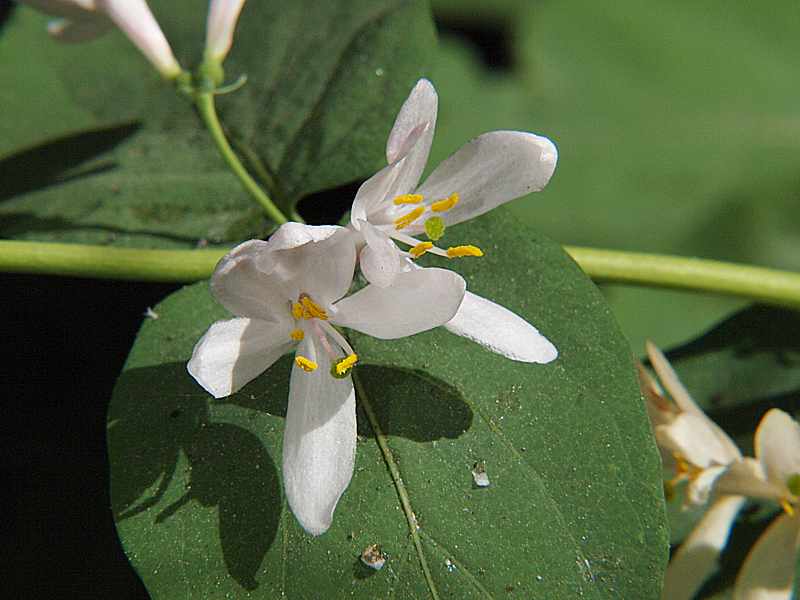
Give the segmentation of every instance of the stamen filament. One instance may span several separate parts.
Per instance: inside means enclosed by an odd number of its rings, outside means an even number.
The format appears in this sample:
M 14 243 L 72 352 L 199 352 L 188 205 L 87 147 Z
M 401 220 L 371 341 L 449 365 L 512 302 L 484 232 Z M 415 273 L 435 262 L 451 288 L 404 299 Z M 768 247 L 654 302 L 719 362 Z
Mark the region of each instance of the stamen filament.
M 450 258 L 471 256 L 480 257 L 484 255 L 481 249 L 473 245 L 466 245 L 462 246 L 450 247 L 447 250 L 447 256 Z
M 295 356 L 295 362 L 298 367 L 302 369 L 306 372 L 311 372 L 317 369 L 318 367 L 317 363 L 307 358 L 300 355 Z
M 419 194 L 404 194 L 398 196 L 394 198 L 393 202 L 395 205 L 412 204 L 420 204 L 423 200 L 423 196 Z
M 425 207 L 419 206 L 410 212 L 394 220 L 395 229 L 400 230 L 410 225 L 422 215 L 425 211 Z
M 391 231 L 390 235 L 392 238 L 406 245 L 413 247 L 423 242 L 411 236 L 397 232 Z M 433 246 L 426 251 L 440 256 L 446 257 L 448 256 L 446 252 L 436 246 Z
M 460 198 L 458 193 L 455 192 L 448 197 L 448 198 L 440 200 L 436 202 L 432 203 L 430 207 L 432 211 L 437 212 L 443 212 L 447 211 L 451 209 L 458 203 Z
M 341 333 L 340 333 L 328 322 L 318 322 L 319 326 L 340 346 L 346 355 L 354 355 L 355 353 L 353 349 Z

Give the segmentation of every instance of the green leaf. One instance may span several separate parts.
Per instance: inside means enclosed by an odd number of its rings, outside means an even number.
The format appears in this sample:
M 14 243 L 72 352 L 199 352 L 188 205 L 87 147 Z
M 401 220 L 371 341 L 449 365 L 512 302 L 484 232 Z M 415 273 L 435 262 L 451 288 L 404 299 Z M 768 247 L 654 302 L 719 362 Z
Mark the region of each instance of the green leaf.
M 771 408 L 779 408 L 796 417 L 800 407 L 800 313 L 786 309 L 756 305 L 736 313 L 694 339 L 670 350 L 667 356 L 692 396 L 711 418 L 730 434 L 745 455 L 753 456 L 753 434 L 762 416 Z M 703 598 L 727 598 L 737 574 L 749 550 L 764 530 L 775 513 L 774 507 L 767 507 L 759 510 L 752 509 L 741 514 L 733 529 L 731 538 L 721 558 L 721 571 L 704 588 Z M 680 498 L 667 504 L 672 542 L 681 542 L 701 516 L 702 512 L 682 513 L 679 508 Z M 800 592 L 800 585 L 796 584 L 795 593 Z
M 560 358 L 546 366 L 511 362 L 441 328 L 402 340 L 378 341 L 352 332 L 351 340 L 362 360 L 353 372 L 359 387 L 359 440 L 354 478 L 339 504 L 331 529 L 317 539 L 304 534 L 286 507 L 277 477 L 291 357 L 286 357 L 234 396 L 215 402 L 186 374 L 185 365 L 197 340 L 212 322 L 225 316 L 202 282 L 176 293 L 155 308 L 160 318 L 145 322 L 113 394 L 108 420 L 113 510 L 124 548 L 154 599 L 198 595 L 210 590 L 234 597 L 381 597 L 438 598 L 581 597 L 601 599 L 658 597 L 667 544 L 659 464 L 635 378 L 630 353 L 600 294 L 558 246 L 529 231 L 500 209 L 476 222 L 447 229 L 452 243 L 476 243 L 487 252 L 484 258 L 445 262 L 464 274 L 472 291 L 496 300 L 534 323 L 559 348 Z M 382 571 L 370 571 L 359 562 L 360 552 L 377 542 L 389 558 Z M 482 460 L 492 485 L 485 489 L 474 486 L 471 469 Z M 399 489 L 409 496 L 411 515 L 405 513 L 398 496 Z M 362 408 L 374 410 L 380 430 L 373 429 Z M 396 467 L 402 480 L 393 480 L 387 464 Z M 431 575 L 428 582 L 420 563 L 423 559 Z M 420 525 L 410 534 L 408 519 Z M 429 256 L 428 265 L 446 261 Z
M 0 234 L 4 237 L 142 246 L 193 246 L 199 240 L 224 243 L 261 235 L 269 228 L 255 204 L 226 168 L 189 102 L 177 96 L 118 31 L 84 45 L 61 45 L 47 38 L 42 17 L 23 7 L 9 25 L 0 42 L 13 58 L 4 72 L 12 83 L 0 92 L 8 116 L 0 126 L 0 171 L 12 184 L 0 200 Z M 246 3 L 226 68 L 232 79 L 244 74 L 249 79 L 242 89 L 217 98 L 223 124 L 249 169 L 287 212 L 305 195 L 364 177 L 380 167 L 383 147 L 395 113 L 424 68 L 436 40 L 426 3 L 422 1 L 388 0 L 283 3 L 275 0 Z M 189 0 L 152 2 L 151 6 L 184 68 L 193 68 L 202 56 L 206 13 Z M 64 156 L 64 148 L 82 147 L 80 156 Z M 13 168 L 23 161 L 30 167 L 25 177 Z M 119 128 L 140 125 L 120 139 Z

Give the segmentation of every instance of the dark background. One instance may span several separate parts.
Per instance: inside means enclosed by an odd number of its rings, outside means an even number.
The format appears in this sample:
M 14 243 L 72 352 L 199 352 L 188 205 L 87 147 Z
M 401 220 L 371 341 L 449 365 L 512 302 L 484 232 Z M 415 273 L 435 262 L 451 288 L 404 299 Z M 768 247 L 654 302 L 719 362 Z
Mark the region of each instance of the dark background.
M 0 356 L 6 356 L 2 379 L 2 423 L 0 427 L 1 541 L 4 548 L 0 595 L 6 598 L 86 598 L 145 599 L 149 596 L 127 560 L 116 535 L 110 505 L 105 432 L 106 411 L 116 377 L 120 371 L 147 309 L 181 286 L 24 275 L 0 274 L 4 332 L 0 340 Z M 439 20 L 437 25 L 441 33 L 464 36 L 473 43 L 488 66 L 507 69 L 509 58 L 503 30 Z M 340 215 L 315 211 L 316 206 L 333 207 L 331 199 L 307 198 L 300 206 L 301 213 L 310 223 L 335 223 Z M 357 185 L 330 192 L 333 198 L 346 200 L 348 207 Z M 13 7 L 10 0 L 0 0 L 0 29 L 5 25 Z M 41 43 L 50 43 L 43 30 Z

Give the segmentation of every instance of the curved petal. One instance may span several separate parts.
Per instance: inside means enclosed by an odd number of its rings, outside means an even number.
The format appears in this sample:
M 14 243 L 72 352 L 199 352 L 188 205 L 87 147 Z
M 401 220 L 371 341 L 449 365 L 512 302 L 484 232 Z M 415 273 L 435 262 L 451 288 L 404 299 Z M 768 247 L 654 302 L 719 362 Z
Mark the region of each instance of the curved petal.
M 289 336 L 291 325 L 289 320 L 279 323 L 274 323 L 253 319 L 241 318 L 215 322 L 195 345 L 192 356 L 187 365 L 187 370 L 199 384 L 216 398 L 220 398 L 233 394 L 268 368 L 281 356 L 288 351 L 294 343 Z
M 516 361 L 545 364 L 551 362 L 559 355 L 554 345 L 529 323 L 511 311 L 497 304 L 470 292 L 466 292 L 462 303 L 453 319 L 444 326 L 453 333 L 467 338 L 494 352 Z
M 106 13 L 111 20 L 124 32 L 131 41 L 164 77 L 172 78 L 180 73 L 181 69 L 160 27 L 145 0 L 96 0 L 96 5 L 98 9 Z
M 326 305 L 343 296 L 349 289 L 352 282 L 356 259 L 355 240 L 351 231 L 340 226 L 313 226 L 296 223 L 288 223 L 281 226 L 267 243 L 267 252 L 259 253 L 256 262 L 258 268 L 283 284 L 289 298 L 295 299 L 299 293 L 306 293 L 321 305 Z
M 707 503 L 716 483 L 726 470 L 727 466 L 715 466 L 704 469 L 693 479 L 691 479 L 686 489 L 685 498 L 686 503 L 691 506 L 701 506 Z
M 283 442 L 283 467 L 284 485 L 289 506 L 304 529 L 312 535 L 320 535 L 330 527 L 336 505 L 352 478 L 356 443 L 355 395 L 351 378 L 337 379 L 330 375 L 331 364 L 325 352 L 318 352 L 314 341 L 306 338 L 298 349 L 298 354 L 318 363 L 318 368 L 312 372 L 306 372 L 295 366 L 291 373 L 289 397 Z
M 754 447 L 756 456 L 764 467 L 767 478 L 774 484 L 786 487 L 788 478 L 794 475 L 800 475 L 800 425 L 786 413 L 778 409 L 771 409 L 762 418 L 755 432 Z
M 800 518 L 782 514 L 774 520 L 750 551 L 737 577 L 734 589 L 733 600 L 790 600 L 792 596 L 794 577 L 796 569 L 798 538 L 800 534 Z
M 746 500 L 741 496 L 723 496 L 713 503 L 692 532 L 681 545 L 671 560 L 666 571 L 662 593 L 662 600 L 692 600 L 705 581 L 716 569 L 719 555 L 727 542 L 732 523 Z
M 230 50 L 237 21 L 245 0 L 211 0 L 207 18 L 205 53 L 215 60 L 222 61 Z
M 717 489 L 720 493 L 741 495 L 750 497 L 780 501 L 785 495 L 785 487 L 775 485 L 768 481 L 762 464 L 757 460 L 747 457 L 735 462 L 728 467 L 725 472 L 716 482 Z
M 383 168 L 367 180 L 359 187 L 351 208 L 351 224 L 356 230 L 360 230 L 360 222 L 369 220 L 369 215 L 376 211 L 387 198 L 403 165 L 395 163 Z
M 473 218 L 509 201 L 544 188 L 553 174 L 557 159 L 557 149 L 549 139 L 529 133 L 513 131 L 492 131 L 475 138 L 438 166 L 417 191 L 430 201 L 445 198 L 456 192 L 460 199 L 457 205 L 440 216 L 450 225 Z M 422 224 L 418 224 L 412 231 L 421 231 Z
M 415 334 L 443 324 L 452 319 L 463 299 L 466 285 L 461 276 L 447 269 L 425 268 L 398 273 L 393 282 L 385 287 L 370 285 L 334 305 L 335 311 L 331 317 L 332 323 L 357 330 L 380 339 L 395 339 Z
M 402 271 L 402 257 L 399 250 L 393 241 L 384 232 L 365 221 L 361 221 L 361 226 L 360 230 L 364 237 L 366 245 L 359 254 L 360 268 L 365 278 L 371 283 L 380 287 L 385 287 L 391 284 L 397 274 Z
M 683 456 L 689 463 L 703 469 L 716 465 L 726 465 L 730 462 L 726 450 L 706 421 L 693 414 L 680 413 L 671 423 L 654 428 L 657 442 L 666 448 Z
M 111 24 L 107 19 L 91 16 L 91 17 L 76 19 L 56 19 L 49 22 L 47 26 L 48 33 L 54 38 L 61 42 L 68 43 L 79 43 L 93 40 L 105 33 L 110 28 Z
M 256 318 L 269 321 L 278 321 L 288 315 L 289 303 L 293 296 L 292 291 L 287 285 L 286 274 L 275 271 L 268 273 L 259 268 L 265 254 L 268 254 L 269 243 L 258 240 L 251 240 L 238 245 L 220 260 L 211 279 L 210 286 L 213 295 L 224 307 L 236 316 Z
M 666 357 L 649 339 L 646 343 L 646 351 L 653 367 L 661 382 L 680 409 L 686 413 L 692 414 L 705 421 L 719 441 L 728 457 L 727 462 L 740 458 L 741 453 L 736 445 L 724 431 L 710 419 L 695 402 L 680 380 Z

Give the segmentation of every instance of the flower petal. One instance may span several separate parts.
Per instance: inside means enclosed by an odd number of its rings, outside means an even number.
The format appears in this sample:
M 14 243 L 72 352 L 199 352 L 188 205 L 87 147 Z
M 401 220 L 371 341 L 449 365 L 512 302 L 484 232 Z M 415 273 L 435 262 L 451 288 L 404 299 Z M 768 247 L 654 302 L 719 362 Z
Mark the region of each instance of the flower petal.
M 788 479 L 792 476 L 800 474 L 800 425 L 786 413 L 778 409 L 771 409 L 762 418 L 755 432 L 754 447 L 756 456 L 764 467 L 768 480 L 774 484 L 786 487 Z
M 380 208 L 388 196 L 402 167 L 402 164 L 390 164 L 365 181 L 359 188 L 357 192 L 351 208 L 351 224 L 355 230 L 360 230 L 360 222 L 369 220 L 369 215 Z
M 681 413 L 671 423 L 655 427 L 655 435 L 658 443 L 670 450 L 679 454 L 692 464 L 702 469 L 716 465 L 726 465 L 731 462 L 725 449 L 706 420 L 690 413 Z
M 695 402 L 680 380 L 666 357 L 649 339 L 646 343 L 646 351 L 653 367 L 661 382 L 680 409 L 686 413 L 692 414 L 706 422 L 708 427 L 712 430 L 727 454 L 727 462 L 740 458 L 741 453 L 736 445 L 726 433 L 715 423 L 711 420 Z
M 699 474 L 689 481 L 685 495 L 686 504 L 693 506 L 700 506 L 707 503 L 716 483 L 722 474 L 726 472 L 727 466 L 713 466 L 702 470 Z
M 371 283 L 380 287 L 385 287 L 391 284 L 397 274 L 403 270 L 402 266 L 403 262 L 399 250 L 393 241 L 384 232 L 362 220 L 360 230 L 364 237 L 366 245 L 359 254 L 359 260 L 360 268 L 365 278 Z
M 205 53 L 215 60 L 222 61 L 228 53 L 231 47 L 237 20 L 244 4 L 245 0 L 211 0 L 207 18 Z
M 662 600 L 692 600 L 704 582 L 716 570 L 718 557 L 727 542 L 732 523 L 746 500 L 741 496 L 723 496 L 713 503 L 692 532 L 681 545 L 669 563 L 665 576 L 662 596 Z
M 734 587 L 734 600 L 790 600 L 792 596 L 798 546 L 798 537 L 800 533 L 800 518 L 782 514 L 774 520 L 752 548 L 741 568 Z
M 283 444 L 283 467 L 284 485 L 289 506 L 304 529 L 312 535 L 320 535 L 330 527 L 336 505 L 352 477 L 356 444 L 355 395 L 351 378 L 337 379 L 330 375 L 331 364 L 326 352 L 316 349 L 316 342 L 307 337 L 298 348 L 298 354 L 317 362 L 319 368 L 308 373 L 296 366 L 292 369 Z
M 438 166 L 417 191 L 427 199 L 434 200 L 446 198 L 455 192 L 459 194 L 460 201 L 450 210 L 441 214 L 446 223 L 450 225 L 470 219 L 486 212 L 499 205 L 532 192 L 543 189 L 554 172 L 558 152 L 550 140 L 530 133 L 513 131 L 492 131 L 475 138 Z M 416 224 L 412 231 L 421 231 L 421 224 Z
M 210 286 L 213 295 L 224 307 L 236 316 L 256 318 L 269 321 L 278 321 L 288 314 L 289 301 L 296 295 L 287 283 L 288 275 L 274 269 L 270 272 L 264 272 L 259 266 L 269 252 L 269 243 L 258 240 L 251 240 L 238 245 L 220 260 L 211 279 Z
M 288 320 L 278 323 L 272 323 L 254 319 L 239 318 L 214 323 L 196 344 L 191 358 L 187 365 L 188 371 L 199 384 L 216 398 L 220 398 L 233 394 L 263 372 L 292 347 L 293 343 L 289 336 L 292 322 Z
M 334 305 L 335 312 L 331 316 L 332 323 L 357 330 L 381 339 L 394 339 L 411 335 L 442 325 L 452 319 L 462 301 L 466 285 L 461 276 L 449 270 L 436 268 L 425 268 L 399 273 L 391 284 L 385 287 L 370 285 Z
M 511 359 L 523 362 L 545 364 L 551 362 L 559 355 L 554 345 L 529 323 L 511 311 L 497 304 L 467 291 L 463 301 L 454 318 L 444 326 L 453 333 L 467 338 L 494 352 Z
M 145 0 L 96 0 L 97 8 L 107 14 L 110 19 L 123 31 L 132 42 L 163 76 L 169 78 L 176 76 L 182 71 L 162 31 Z
M 717 491 L 721 493 L 741 495 L 749 497 L 780 501 L 785 496 L 785 487 L 772 484 L 768 481 L 762 464 L 756 459 L 746 457 L 741 460 L 733 463 L 728 467 L 723 475 L 716 482 Z

